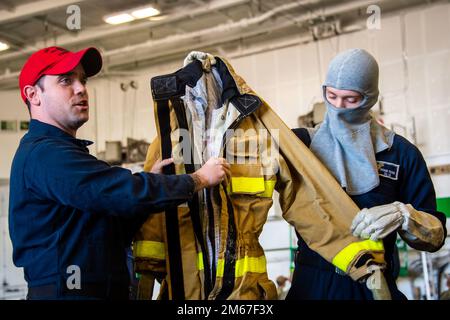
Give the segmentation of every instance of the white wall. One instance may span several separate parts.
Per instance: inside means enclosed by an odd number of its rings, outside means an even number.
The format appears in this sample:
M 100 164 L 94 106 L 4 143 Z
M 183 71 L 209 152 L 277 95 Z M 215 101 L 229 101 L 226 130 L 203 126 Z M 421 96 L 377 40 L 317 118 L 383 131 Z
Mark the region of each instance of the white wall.
M 12 299 L 23 299 L 26 294 L 26 283 L 23 276 L 23 268 L 17 268 L 13 265 L 12 258 L 12 244 L 9 236 L 8 221 L 8 206 L 9 188 L 6 181 L 0 180 L 0 282 L 0 300 L 5 298 Z
M 0 94 L 1 107 L 0 108 L 0 120 L 25 120 L 25 121 L 29 120 L 29 115 L 26 106 L 21 99 L 18 91 L 2 91 Z M 6 132 L 0 131 L 0 179 L 5 178 L 9 178 L 10 166 L 15 152 L 21 138 L 25 132 L 24 131 L 10 132 Z

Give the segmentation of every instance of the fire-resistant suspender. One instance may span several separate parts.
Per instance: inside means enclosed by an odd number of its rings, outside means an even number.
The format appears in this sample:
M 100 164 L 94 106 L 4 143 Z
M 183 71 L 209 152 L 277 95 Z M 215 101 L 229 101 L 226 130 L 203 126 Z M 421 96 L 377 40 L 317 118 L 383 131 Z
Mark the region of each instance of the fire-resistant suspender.
M 170 264 L 169 265 L 169 271 L 171 296 L 173 300 L 184 300 L 185 298 L 182 261 L 181 256 L 181 251 L 179 227 L 178 214 L 177 207 L 176 207 L 165 210 L 166 229 L 168 252 Z M 161 150 L 162 160 L 171 158 L 172 148 L 170 136 L 171 132 L 170 123 L 170 116 L 168 100 L 158 101 L 157 113 L 159 121 L 161 144 Z M 175 167 L 173 163 L 164 167 L 163 168 L 163 173 L 167 175 L 175 174 Z
M 172 154 L 170 118 L 169 98 L 184 96 L 186 83 L 194 86 L 203 73 L 200 62 L 196 61 L 174 74 L 167 75 L 151 78 L 151 89 L 153 97 L 157 104 L 157 118 L 158 116 L 161 144 L 161 151 L 162 159 L 166 159 L 171 158 Z M 165 211 L 167 243 L 167 248 L 169 259 L 169 275 L 170 281 L 169 290 L 169 294 L 173 300 L 184 300 L 185 296 L 181 250 L 179 227 L 178 214 L 177 207 Z M 173 163 L 163 168 L 163 174 L 175 174 L 175 167 Z
M 201 219 L 200 221 L 199 202 L 198 196 L 196 193 L 192 200 L 188 201 L 189 209 L 195 235 L 200 245 L 201 249 L 204 269 L 205 285 L 204 292 L 206 297 L 208 296 L 212 289 L 211 275 L 207 252 L 202 230 Z M 171 100 L 173 108 L 174 108 L 178 122 L 179 128 L 188 131 L 188 125 L 186 117 L 185 107 L 179 97 Z M 190 152 L 192 158 L 186 159 L 183 153 L 183 157 L 185 166 L 185 171 L 189 174 L 195 171 L 194 161 L 193 159 L 192 152 Z M 183 141 L 185 146 L 191 146 L 191 141 Z M 184 135 L 184 139 L 188 139 L 190 140 L 189 135 Z

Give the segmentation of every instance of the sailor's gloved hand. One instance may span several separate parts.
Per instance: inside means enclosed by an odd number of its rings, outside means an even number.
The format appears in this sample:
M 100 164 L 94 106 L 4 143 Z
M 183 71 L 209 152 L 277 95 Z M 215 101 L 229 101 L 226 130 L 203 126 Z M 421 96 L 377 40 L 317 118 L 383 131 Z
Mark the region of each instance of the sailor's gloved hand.
M 366 239 L 369 238 L 375 241 L 384 238 L 391 233 L 397 230 L 402 239 L 412 247 L 418 250 L 424 250 L 433 252 L 442 247 L 445 236 L 444 226 L 439 219 L 433 215 L 422 211 L 416 210 L 412 205 L 399 202 L 394 203 L 362 209 L 355 217 L 352 223 L 351 230 L 354 236 Z
M 212 54 L 206 53 L 198 51 L 191 51 L 184 60 L 184 62 L 183 66 L 187 65 L 195 60 L 197 60 L 201 61 L 203 69 L 204 70 L 209 72 L 211 70 L 211 66 L 215 64 L 216 60 Z
M 352 223 L 351 230 L 354 236 L 366 239 L 377 240 L 382 239 L 404 225 L 409 216 L 409 212 L 407 206 L 400 202 L 394 202 L 394 203 L 372 207 L 368 209 L 366 208 L 362 209 L 355 217 Z

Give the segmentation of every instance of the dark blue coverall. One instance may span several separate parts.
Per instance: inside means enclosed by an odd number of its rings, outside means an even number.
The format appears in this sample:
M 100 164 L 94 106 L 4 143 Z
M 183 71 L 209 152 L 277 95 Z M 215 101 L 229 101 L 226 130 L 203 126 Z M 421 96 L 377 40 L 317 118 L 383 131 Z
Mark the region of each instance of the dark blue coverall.
M 350 197 L 361 208 L 369 208 L 398 201 L 412 205 L 415 209 L 432 214 L 442 222 L 446 237 L 446 219 L 445 214 L 436 210 L 436 197 L 434 188 L 424 160 L 418 149 L 404 138 L 396 134 L 391 148 L 376 154 L 376 160 L 381 166 L 379 170 L 380 185 L 367 193 Z M 306 299 L 335 300 L 373 300 L 372 294 L 365 284 L 353 281 L 349 276 L 337 271 L 335 267 L 309 248 L 298 233 L 298 246 L 291 288 L 286 298 L 288 300 Z M 387 264 L 385 275 L 393 299 L 407 299 L 398 289 L 395 282 L 398 273 L 398 258 L 396 248 L 396 241 L 397 233 L 395 232 L 383 239 L 385 250 L 385 257 Z M 292 130 L 304 144 L 309 146 L 311 141 L 308 131 L 302 128 Z M 420 250 L 425 248 L 415 247 Z
M 24 268 L 25 279 L 29 286 L 28 299 L 127 299 L 130 281 L 126 263 L 126 250 L 130 245 L 133 237 L 150 213 L 160 212 L 169 206 L 176 206 L 192 197 L 194 190 L 194 181 L 189 175 L 167 176 L 141 172 L 133 174 L 127 169 L 111 166 L 89 154 L 87 146 L 93 143 L 75 138 L 56 127 L 31 119 L 28 133 L 23 137 L 13 160 L 10 181 L 9 226 L 13 249 L 13 260 L 16 266 Z M 75 288 L 77 273 L 81 284 L 81 289 Z

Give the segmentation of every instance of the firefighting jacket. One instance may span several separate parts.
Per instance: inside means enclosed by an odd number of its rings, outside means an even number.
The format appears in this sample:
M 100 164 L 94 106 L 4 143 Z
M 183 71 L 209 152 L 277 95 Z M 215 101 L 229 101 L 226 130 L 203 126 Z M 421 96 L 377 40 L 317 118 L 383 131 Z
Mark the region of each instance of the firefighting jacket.
M 209 70 L 203 70 L 201 62 L 196 60 L 174 73 L 152 78 L 151 83 L 158 136 L 149 149 L 144 170 L 149 170 L 157 159 L 174 158 L 175 163 L 164 168 L 164 174 L 191 173 L 211 157 L 225 157 L 231 164 L 231 179 L 213 188 L 202 190 L 190 201 L 160 215 L 151 215 L 136 236 L 133 248 L 136 272 L 140 275 L 139 298 L 146 299 L 151 297 L 155 278 L 162 283 L 159 298 L 180 299 L 276 299 L 276 287 L 268 278 L 264 251 L 258 240 L 273 201 L 274 189 L 278 192 L 283 218 L 294 227 L 311 249 L 356 280 L 364 279 L 369 273 L 370 264 L 385 265 L 382 241 L 362 240 L 351 236 L 350 227 L 353 218 L 359 210 L 321 163 L 282 121 L 263 99 L 254 92 L 223 58 L 216 57 L 216 64 Z

